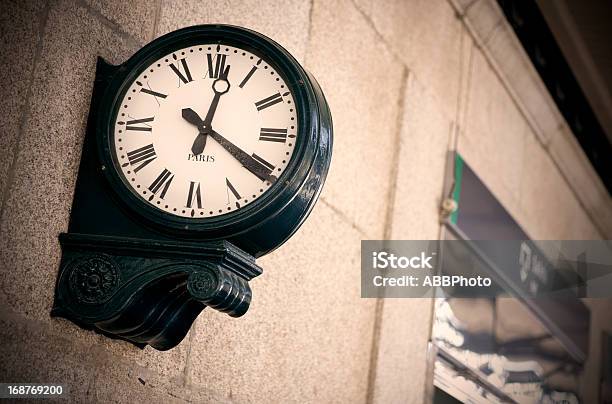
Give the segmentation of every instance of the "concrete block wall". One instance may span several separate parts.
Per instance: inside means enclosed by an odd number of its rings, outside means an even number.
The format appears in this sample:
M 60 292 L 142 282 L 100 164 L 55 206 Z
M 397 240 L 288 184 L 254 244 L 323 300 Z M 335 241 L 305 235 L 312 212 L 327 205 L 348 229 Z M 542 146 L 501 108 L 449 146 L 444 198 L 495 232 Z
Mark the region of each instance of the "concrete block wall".
M 595 185 L 582 184 L 594 202 L 590 205 L 582 200 L 552 155 L 555 149 L 581 164 L 580 156 L 573 146 L 549 148 L 533 125 L 543 113 L 523 104 L 483 44 L 505 28 L 492 1 L 476 0 L 467 10 L 460 0 L 375 0 L 183 1 L 50 0 L 3 2 L 1 25 L 3 56 L 0 73 L 13 79 L 1 89 L 0 204 L 0 380 L 66 382 L 79 402 L 423 402 L 428 374 L 426 353 L 431 324 L 431 300 L 368 300 L 359 298 L 360 239 L 433 239 L 439 237 L 438 213 L 447 151 L 456 147 L 533 238 L 601 238 L 609 229 L 593 222 L 593 204 L 609 210 L 609 200 L 602 200 Z M 223 23 L 240 25 L 260 31 L 283 45 L 319 79 L 333 112 L 335 135 L 332 167 L 320 201 L 306 223 L 285 246 L 260 260 L 265 274 L 253 282 L 254 301 L 247 315 L 237 320 L 205 309 L 181 345 L 167 353 L 138 348 L 84 331 L 66 321 L 49 317 L 60 254 L 57 235 L 67 228 L 97 55 L 119 64 L 147 42 L 174 29 L 200 23 Z M 521 53 L 499 44 L 505 58 L 525 67 Z

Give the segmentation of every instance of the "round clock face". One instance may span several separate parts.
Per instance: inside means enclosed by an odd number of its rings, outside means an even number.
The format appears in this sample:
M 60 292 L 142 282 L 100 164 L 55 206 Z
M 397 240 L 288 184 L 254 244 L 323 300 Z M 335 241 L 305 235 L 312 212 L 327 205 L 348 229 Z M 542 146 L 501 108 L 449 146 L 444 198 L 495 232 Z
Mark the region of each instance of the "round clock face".
M 114 160 L 127 186 L 149 204 L 169 214 L 187 218 L 208 218 L 236 211 L 257 200 L 270 188 L 286 168 L 295 148 L 298 124 L 294 99 L 284 79 L 265 58 L 236 47 L 214 44 L 203 44 L 175 50 L 147 66 L 129 86 L 118 108 L 111 147 L 114 151 Z

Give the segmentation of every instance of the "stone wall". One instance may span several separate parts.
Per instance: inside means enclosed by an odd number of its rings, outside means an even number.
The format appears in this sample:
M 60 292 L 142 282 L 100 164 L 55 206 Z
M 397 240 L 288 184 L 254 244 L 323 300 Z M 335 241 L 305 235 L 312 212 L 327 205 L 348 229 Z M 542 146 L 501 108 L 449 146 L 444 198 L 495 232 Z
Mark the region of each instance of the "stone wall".
M 169 1 L 69 0 L 4 1 L 0 15 L 2 39 L 0 138 L 0 374 L 3 381 L 63 382 L 71 386 L 72 396 L 82 402 L 423 402 L 428 369 L 426 359 L 432 307 L 431 300 L 368 300 L 360 298 L 360 239 L 433 239 L 439 236 L 438 214 L 447 151 L 456 147 L 533 239 L 601 238 L 612 234 L 610 202 L 526 58 L 493 0 L 401 0 Z M 167 353 L 138 348 L 79 329 L 70 322 L 49 317 L 60 254 L 57 235 L 67 229 L 97 56 L 119 64 L 151 39 L 181 27 L 204 23 L 224 23 L 244 26 L 264 33 L 286 47 L 318 79 L 328 99 L 334 119 L 334 154 L 330 174 L 319 203 L 300 231 L 280 249 L 260 260 L 265 274 L 253 282 L 254 299 L 248 314 L 239 320 L 205 309 L 182 344 Z M 605 316 L 605 306 L 593 304 L 597 333 L 612 324 Z M 589 365 L 594 373 L 598 365 L 596 355 Z

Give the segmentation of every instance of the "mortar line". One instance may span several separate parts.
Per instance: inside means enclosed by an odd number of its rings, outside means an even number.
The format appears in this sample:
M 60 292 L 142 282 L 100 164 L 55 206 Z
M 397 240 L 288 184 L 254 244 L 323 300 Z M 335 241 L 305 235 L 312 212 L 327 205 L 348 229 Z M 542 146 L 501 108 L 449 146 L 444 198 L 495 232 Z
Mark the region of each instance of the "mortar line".
M 462 34 L 460 44 L 461 44 L 459 90 L 457 98 L 457 103 L 455 115 L 455 122 L 451 122 L 449 127 L 448 142 L 448 152 L 457 151 L 458 141 L 460 133 L 460 127 L 463 123 L 464 114 L 469 105 L 469 91 L 471 83 L 472 75 L 473 53 L 474 49 L 471 45 L 467 51 L 467 56 L 464 52 L 464 47 L 466 39 L 466 34 Z M 427 339 L 429 344 L 433 344 L 432 338 L 433 332 L 433 324 L 435 320 L 435 306 L 438 299 L 434 296 L 430 301 L 429 309 L 431 326 L 430 325 Z M 435 358 L 429 358 L 426 369 L 425 380 L 433 380 L 435 364 Z M 432 385 L 427 384 L 426 387 L 423 404 L 427 404 L 433 396 Z M 438 230 L 438 240 L 442 240 L 446 230 L 441 220 Z M 445 190 L 446 178 L 442 185 L 441 194 L 441 201 L 446 197 Z M 445 176 L 454 171 L 445 167 Z M 455 160 L 447 160 L 446 164 L 453 164 Z
M 419 75 L 403 60 L 398 51 L 396 51 L 392 44 L 386 39 L 378 29 L 374 22 L 360 6 L 355 3 L 355 0 L 351 0 L 353 6 L 363 17 L 368 25 L 373 31 L 378 40 L 389 53 L 394 60 L 409 72 L 416 81 L 419 81 Z M 431 94 L 438 105 L 441 102 L 437 94 Z M 445 117 L 450 118 L 445 110 L 441 111 Z M 476 3 L 481 0 L 473 0 L 470 6 Z M 451 3 L 450 7 L 454 10 L 456 10 Z M 458 15 L 457 18 L 462 19 L 462 15 Z M 452 2 L 452 0 L 447 0 L 448 2 Z M 429 87 L 427 87 L 427 88 L 429 92 Z
M 463 70 L 465 63 L 464 46 L 465 38 L 465 34 L 461 31 L 460 42 L 460 49 L 459 64 L 460 68 L 459 75 L 458 91 L 457 95 L 455 112 L 455 116 L 454 121 L 458 127 L 461 118 L 463 91 L 463 85 L 465 77 L 465 73 Z
M 154 16 L 153 29 L 152 35 L 150 39 L 152 41 L 157 36 L 157 32 L 159 27 L 159 23 L 161 16 L 162 8 L 162 4 L 163 0 L 157 0 L 156 3 L 156 8 Z
M 81 0 L 77 3 L 85 9 L 88 14 L 97 20 L 103 25 L 111 30 L 121 38 L 126 41 L 127 44 L 135 50 L 139 49 L 142 45 L 142 43 L 127 32 L 123 30 L 119 24 L 111 20 L 103 14 L 98 10 L 89 5 L 85 0 Z
M 469 3 L 464 7 L 463 14 L 467 14 L 467 13 L 469 10 L 471 8 L 478 2 L 481 0 L 471 0 L 470 3 Z M 451 5 L 452 7 L 452 4 Z
M 398 110 L 396 120 L 396 131 L 394 140 L 396 145 L 392 158 L 391 171 L 389 178 L 389 189 L 387 197 L 388 202 L 384 225 L 383 242 L 383 246 L 392 236 L 392 227 L 399 170 L 399 166 L 401 151 L 401 135 L 403 127 L 403 121 L 405 109 L 406 96 L 406 92 L 409 76 L 409 70 L 403 65 L 400 90 L 398 96 Z M 366 403 L 371 404 L 374 402 L 374 396 L 380 345 L 380 341 L 382 325 L 382 319 L 384 307 L 384 298 L 376 298 L 372 342 L 368 375 L 368 383 L 366 397 Z
M 39 35 L 36 46 L 32 66 L 32 71 L 29 78 L 29 83 L 26 92 L 25 100 L 19 121 L 19 126 L 17 131 L 16 142 L 13 148 L 12 160 L 7 171 L 7 177 L 2 192 L 0 211 L 0 225 L 4 220 L 4 216 L 11 189 L 15 180 L 15 172 L 21 148 L 25 127 L 31 112 L 31 99 L 36 73 L 40 63 L 46 28 L 51 7 L 48 1 L 40 13 L 40 20 L 38 34 Z
M 435 311 L 436 303 L 440 298 L 436 297 L 435 290 L 433 295 L 429 300 L 429 319 L 430 323 L 428 328 L 427 337 L 427 344 L 428 354 L 426 359 L 425 376 L 426 383 L 422 403 L 425 404 L 431 403 L 433 396 L 433 383 L 436 357 L 429 357 L 433 350 L 435 356 L 435 349 L 431 348 L 434 343 L 432 338 L 435 319 Z M 458 124 L 450 122 L 448 130 L 447 153 L 455 148 L 456 151 L 456 145 L 453 145 L 453 139 L 458 139 Z M 446 176 L 454 173 L 453 169 L 448 170 L 448 165 L 454 164 L 454 159 L 446 159 L 445 166 L 445 177 L 440 192 L 440 204 L 448 194 L 445 194 L 447 180 Z M 439 220 L 437 239 L 438 252 L 441 257 L 444 253 L 443 246 L 443 239 L 446 229 L 442 220 Z
M 190 328 L 189 335 L 187 350 L 185 360 L 185 366 L 183 370 L 183 387 L 189 387 L 191 383 L 190 382 L 191 360 L 192 349 L 196 333 L 196 324 L 199 319 L 196 319 L 193 323 Z
M 458 95 L 455 122 L 455 130 L 449 143 L 451 147 L 450 150 L 457 151 L 459 142 L 460 135 L 469 111 L 470 101 L 470 89 L 472 81 L 474 58 L 474 45 L 470 46 L 467 57 L 467 67 L 465 65 L 463 57 L 463 42 L 465 39 L 465 35 L 462 36 L 461 76 L 459 86 L 460 86 Z M 463 71 L 464 66 L 466 71 Z
M 488 34 L 487 34 L 485 38 L 482 38 L 482 48 L 487 48 L 490 40 L 496 35 L 498 30 L 504 25 L 505 17 L 502 15 L 495 23 Z
M 351 220 L 347 215 L 328 201 L 327 201 L 325 197 L 319 197 L 319 199 L 322 203 L 324 205 L 331 209 L 333 212 L 339 216 L 341 220 L 342 220 L 348 224 L 361 235 L 366 238 L 369 238 L 368 234 Z
M 394 49 L 391 45 L 384 37 L 381 32 L 377 29 L 375 24 L 367 14 L 362 10 L 360 6 L 356 4 L 355 0 L 350 0 L 353 6 L 360 14 L 374 33 L 378 40 L 378 41 L 382 43 L 384 47 L 396 61 L 402 65 L 402 67 L 410 71 L 409 67 L 405 64 L 403 60 L 400 56 Z
M 403 122 L 405 105 L 405 93 L 407 88 L 408 74 L 408 70 L 404 67 L 402 71 L 401 82 L 398 99 L 398 114 L 396 118 L 396 132 L 394 141 L 396 147 L 392 156 L 392 160 L 389 189 L 387 198 L 389 202 L 385 218 L 384 227 L 384 239 L 389 240 L 392 235 L 392 226 L 395 203 L 396 188 L 398 179 L 399 167 L 399 161 L 401 153 L 401 134 L 403 126 Z
M 303 65 L 308 67 L 307 63 L 307 59 L 308 57 L 311 40 L 313 25 L 314 4 L 314 0 L 310 0 L 310 6 L 308 20 L 308 27 L 307 36 L 305 42 L 304 54 L 303 61 Z
M 371 404 L 374 402 L 375 382 L 376 383 L 378 356 L 380 345 L 380 337 L 382 325 L 382 319 L 384 303 L 382 298 L 377 298 L 375 303 L 374 318 L 372 342 L 369 367 L 368 372 L 368 382 L 366 396 L 366 403 Z

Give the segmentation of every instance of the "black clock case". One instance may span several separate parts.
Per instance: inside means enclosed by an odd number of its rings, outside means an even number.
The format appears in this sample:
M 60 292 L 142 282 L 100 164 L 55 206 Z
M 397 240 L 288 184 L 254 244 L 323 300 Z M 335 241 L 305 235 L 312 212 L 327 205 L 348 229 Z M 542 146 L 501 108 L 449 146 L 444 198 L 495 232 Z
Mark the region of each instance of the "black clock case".
M 122 65 L 114 66 L 99 58 L 68 231 L 60 235 L 62 253 L 52 315 L 66 318 L 85 328 L 116 338 L 125 339 L 141 347 L 148 345 L 160 350 L 170 349 L 181 341 L 202 309 L 207 305 L 237 318 L 247 312 L 251 298 L 250 280 L 263 272 L 254 259 L 276 249 L 297 230 L 311 211 L 320 193 L 329 168 L 332 146 L 332 119 L 325 97 L 316 80 L 281 46 L 260 34 L 243 28 L 221 25 L 200 25 L 179 30 L 161 37 L 144 47 Z M 127 188 L 115 166 L 111 149 L 115 117 L 122 97 L 129 85 L 147 65 L 174 50 L 201 43 L 217 43 L 239 47 L 264 56 L 284 78 L 294 98 L 299 130 L 294 153 L 286 169 L 272 187 L 257 200 L 238 211 L 212 218 L 190 219 L 172 216 L 149 205 Z

